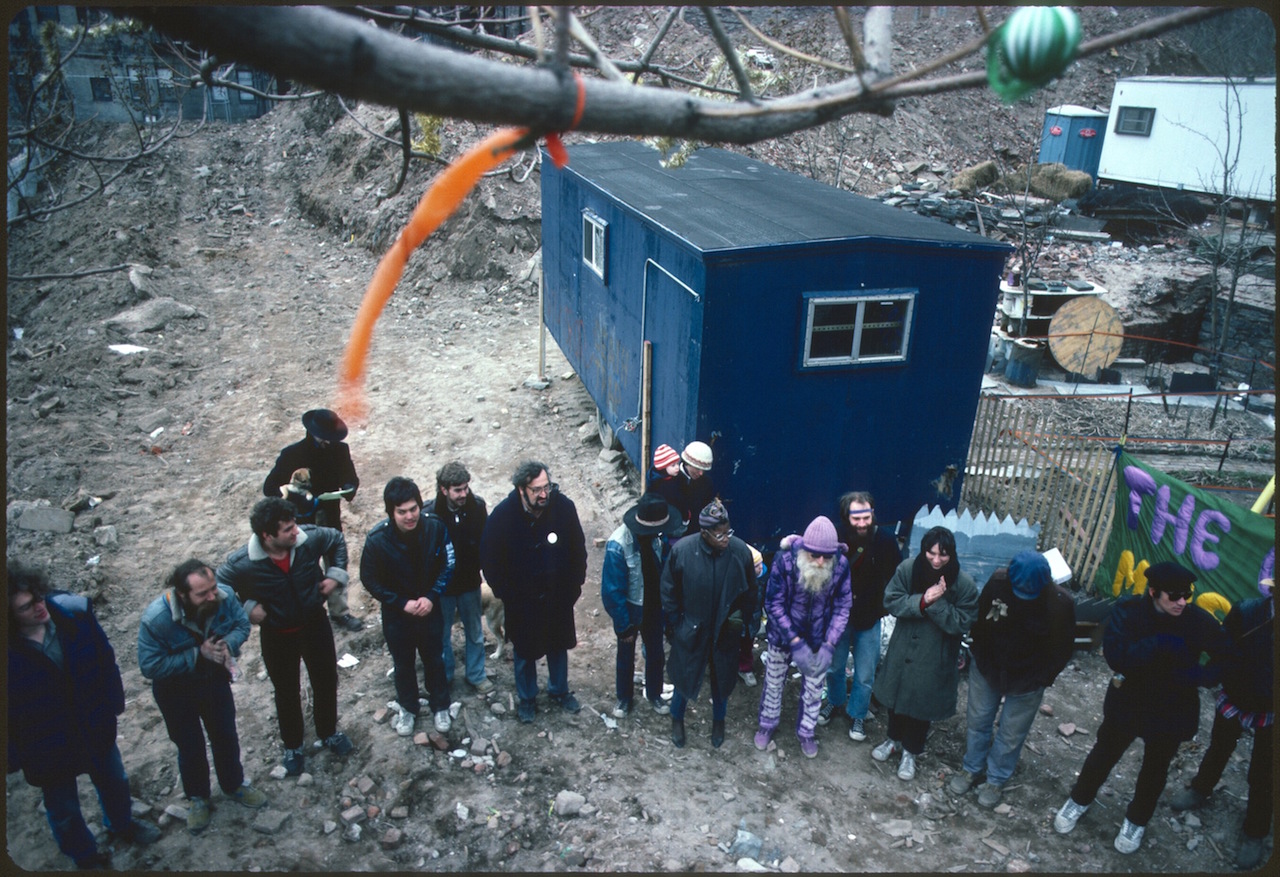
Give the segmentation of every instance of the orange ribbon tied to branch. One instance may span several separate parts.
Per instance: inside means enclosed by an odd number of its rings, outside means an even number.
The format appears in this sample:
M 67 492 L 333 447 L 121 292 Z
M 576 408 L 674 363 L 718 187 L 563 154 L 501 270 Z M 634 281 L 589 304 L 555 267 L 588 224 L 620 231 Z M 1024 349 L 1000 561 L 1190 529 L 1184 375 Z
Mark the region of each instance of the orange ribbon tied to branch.
M 530 138 L 528 128 L 503 128 L 493 133 L 446 168 L 429 187 L 396 240 L 382 257 L 362 299 L 340 366 L 336 410 L 346 420 L 360 424 L 367 420 L 368 405 L 364 390 L 368 354 L 375 324 L 397 286 L 411 253 L 456 210 L 485 174 L 514 154 Z M 568 154 L 556 133 L 546 136 L 548 152 L 557 168 L 568 164 Z M 585 103 L 585 88 L 582 79 L 574 72 L 577 89 L 575 113 L 568 131 L 574 129 L 581 119 Z

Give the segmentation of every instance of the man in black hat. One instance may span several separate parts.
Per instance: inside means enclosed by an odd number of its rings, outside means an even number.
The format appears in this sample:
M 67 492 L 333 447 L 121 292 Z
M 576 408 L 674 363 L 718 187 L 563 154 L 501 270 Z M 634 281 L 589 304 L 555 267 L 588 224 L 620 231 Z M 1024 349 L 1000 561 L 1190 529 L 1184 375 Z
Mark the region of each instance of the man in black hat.
M 656 492 L 646 492 L 637 504 L 624 513 L 623 522 L 612 534 L 606 544 L 602 573 L 601 594 L 603 606 L 612 619 L 617 639 L 616 683 L 617 701 L 613 716 L 623 718 L 633 709 L 636 635 L 643 643 L 645 659 L 645 695 L 657 714 L 669 714 L 669 708 L 662 699 L 663 675 L 665 662 L 660 587 L 661 571 L 669 550 L 663 536 L 685 529 L 679 511 Z
M 1199 724 L 1200 702 L 1197 687 L 1214 684 L 1213 659 L 1222 660 L 1230 642 L 1214 616 L 1190 602 L 1195 578 L 1193 572 L 1170 560 L 1146 569 L 1146 593 L 1123 597 L 1113 606 L 1103 638 L 1104 657 L 1115 674 L 1106 689 L 1101 727 L 1068 798 L 1055 817 L 1053 827 L 1060 834 L 1070 833 L 1093 802 L 1102 784 L 1136 737 L 1144 740 L 1142 762 L 1135 788 L 1113 846 L 1121 853 L 1135 853 L 1167 780 L 1168 769 L 1181 742 L 1193 738 Z M 1206 667 L 1201 665 L 1201 653 L 1208 653 L 1212 662 Z
M 334 411 L 327 409 L 312 409 L 303 414 L 302 421 L 307 433 L 306 437 L 284 448 L 279 454 L 274 466 L 264 481 L 263 496 L 275 498 L 283 496 L 296 470 L 307 469 L 310 473 L 310 491 L 318 497 L 329 494 L 339 494 L 349 502 L 354 498 L 359 482 L 345 439 L 348 434 L 348 426 Z M 362 630 L 364 624 L 349 613 L 345 584 L 330 592 L 327 599 L 329 614 L 335 625 L 351 632 Z M 335 497 L 319 500 L 313 523 L 319 526 L 342 530 L 340 500 Z

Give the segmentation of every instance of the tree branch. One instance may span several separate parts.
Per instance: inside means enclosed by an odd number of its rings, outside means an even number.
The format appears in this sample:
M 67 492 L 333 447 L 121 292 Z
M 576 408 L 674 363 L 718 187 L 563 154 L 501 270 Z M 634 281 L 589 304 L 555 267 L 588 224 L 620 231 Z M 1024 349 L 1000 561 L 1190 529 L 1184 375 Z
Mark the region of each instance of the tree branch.
M 807 54 L 792 48 L 767 36 L 752 25 L 748 19 L 736 8 L 731 8 L 731 10 L 747 30 L 760 41 L 779 52 L 807 63 L 846 73 L 856 73 L 856 69 L 843 64 Z
M 712 7 L 705 5 L 702 9 L 712 35 L 726 61 L 729 66 L 738 85 L 740 100 L 750 103 L 758 103 L 753 93 L 749 78 L 734 47 Z
M 639 66 L 641 70 L 637 70 L 633 75 L 632 84 L 638 84 L 642 70 L 648 66 L 660 43 L 664 39 L 683 8 L 679 5 L 671 9 L 656 35 L 640 59 Z
M 108 273 L 112 273 L 130 269 L 134 266 L 130 262 L 109 267 L 94 269 L 89 269 L 68 273 L 16 275 L 10 274 L 6 278 L 8 282 L 34 282 L 50 280 L 56 280 L 75 279 Z
M 129 12 L 171 34 L 225 57 L 241 60 L 279 76 L 306 81 L 316 87 L 379 104 L 479 122 L 524 125 L 538 131 L 555 130 L 572 111 L 564 85 L 553 71 L 495 62 L 412 41 L 324 8 L 265 7 L 135 7 Z M 585 79 L 586 103 L 578 131 L 637 136 L 666 136 L 710 142 L 751 143 L 812 127 L 855 112 L 890 112 L 887 100 L 985 86 L 985 72 L 978 72 L 869 89 L 850 79 L 756 105 L 728 104 L 675 91 Z M 1220 14 L 1224 8 L 1190 8 L 1091 42 L 1080 48 L 1083 56 Z M 883 55 L 876 55 L 870 38 L 865 46 L 872 69 L 879 71 Z M 870 17 L 887 7 L 871 7 Z

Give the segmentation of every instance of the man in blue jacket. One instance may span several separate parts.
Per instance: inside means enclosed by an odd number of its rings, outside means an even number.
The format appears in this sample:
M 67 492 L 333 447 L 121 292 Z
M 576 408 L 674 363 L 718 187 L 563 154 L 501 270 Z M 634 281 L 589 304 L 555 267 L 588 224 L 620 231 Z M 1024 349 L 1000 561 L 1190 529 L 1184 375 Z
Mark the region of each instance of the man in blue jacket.
M 677 509 L 655 492 L 646 492 L 637 504 L 624 513 L 623 522 L 611 535 L 606 543 L 601 585 L 602 604 L 612 620 L 617 639 L 616 682 L 617 704 L 612 714 L 620 719 L 633 711 L 636 637 L 642 640 L 645 657 L 645 695 L 656 713 L 664 715 L 670 712 L 662 697 L 665 660 L 660 585 L 661 573 L 668 551 L 665 534 L 683 531 L 685 526 Z
M 454 568 L 454 553 L 445 524 L 433 514 L 423 514 L 420 490 L 414 481 L 397 475 L 386 484 L 383 495 L 387 518 L 374 526 L 367 536 L 360 564 L 361 580 L 366 590 L 382 603 L 383 634 L 392 657 L 396 699 L 387 705 L 398 712 L 393 727 L 400 736 L 411 736 L 414 730 L 420 705 L 415 653 L 421 657 L 429 705 L 437 732 L 446 733 L 451 728 L 449 683 L 446 678 L 442 651 L 444 628 L 441 604 Z
M 258 500 L 250 515 L 251 535 L 247 545 L 233 552 L 215 573 L 218 584 L 230 587 L 240 599 L 251 623 L 259 625 L 263 662 L 273 685 L 277 717 L 285 750 L 283 764 L 289 777 L 301 774 L 305 763 L 302 747 L 305 732 L 301 696 L 299 663 L 305 663 L 313 692 L 313 713 L 318 747 L 324 746 L 337 756 L 346 756 L 354 748 L 349 738 L 337 729 L 337 658 L 333 632 L 325 616 L 325 600 L 337 587 L 347 585 L 347 547 L 341 530 L 296 523 L 293 506 L 281 497 Z
M 160 830 L 153 824 L 132 818 L 130 787 L 117 744 L 117 717 L 125 707 L 123 684 L 113 650 L 86 597 L 51 590 L 44 572 L 13 559 L 7 565 L 9 603 L 8 638 L 8 772 L 22 770 L 28 783 L 41 789 L 47 818 L 59 848 L 82 869 L 100 869 L 109 866 L 109 854 L 100 850 L 82 815 L 76 776 L 88 772 L 103 809 L 103 822 L 111 836 L 144 845 L 159 840 Z
M 218 586 L 211 566 L 192 558 L 177 566 L 168 578 L 167 589 L 145 609 L 139 629 L 137 652 L 141 674 L 152 681 L 153 696 L 165 721 L 168 734 L 177 747 L 179 771 L 188 804 L 187 829 L 197 835 L 209 825 L 211 787 L 206 749 L 206 733 L 221 791 L 226 797 L 254 810 L 268 804 L 265 794 L 245 782 L 235 721 L 235 704 L 230 686 L 237 656 L 251 629 L 248 618 L 231 588 Z
M 496 597 L 504 601 L 508 636 L 513 645 L 515 683 L 519 700 L 517 710 L 519 721 L 527 724 L 535 721 L 538 688 L 536 661 L 545 655 L 548 673 L 547 693 L 551 702 L 567 712 L 578 713 L 582 707 L 568 687 L 568 651 L 577 644 L 573 611 L 585 580 L 587 561 L 585 539 L 574 503 L 558 491 L 545 464 L 531 460 L 520 463 L 512 477 L 513 491 L 494 508 L 483 531 L 480 548 L 482 570 Z
M 1265 837 L 1271 829 L 1274 805 L 1272 766 L 1275 730 L 1274 687 L 1274 643 L 1275 613 L 1271 578 L 1259 583 L 1263 596 L 1241 601 L 1233 606 L 1223 621 L 1224 630 L 1230 638 L 1232 647 L 1222 661 L 1222 689 L 1216 697 L 1216 707 L 1209 744 L 1194 779 L 1169 802 L 1175 812 L 1199 808 L 1209 801 L 1243 733 L 1251 730 L 1253 741 L 1247 777 L 1248 791 L 1241 843 L 1237 850 L 1235 865 L 1238 870 L 1253 870 L 1261 862 Z
M 1108 620 L 1103 642 L 1104 657 L 1115 674 L 1106 690 L 1101 727 L 1068 798 L 1052 822 L 1057 833 L 1068 834 L 1092 804 L 1102 784 L 1136 737 L 1144 740 L 1142 764 L 1114 847 L 1127 855 L 1138 850 L 1145 830 L 1167 781 L 1167 772 L 1180 743 L 1196 735 L 1201 705 L 1197 688 L 1214 684 L 1213 658 L 1222 659 L 1230 643 L 1214 616 L 1190 602 L 1195 574 L 1175 562 L 1166 561 L 1146 569 L 1147 593 L 1122 598 L 1115 605 Z M 1210 667 L 1201 666 L 1201 653 L 1210 655 Z

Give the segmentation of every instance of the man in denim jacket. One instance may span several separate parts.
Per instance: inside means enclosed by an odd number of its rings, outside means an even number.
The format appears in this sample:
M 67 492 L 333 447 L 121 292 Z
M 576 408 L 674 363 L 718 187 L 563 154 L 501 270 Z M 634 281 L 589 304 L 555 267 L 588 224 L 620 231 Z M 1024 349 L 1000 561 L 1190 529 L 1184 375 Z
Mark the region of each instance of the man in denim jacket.
M 177 747 L 179 771 L 188 804 L 187 829 L 197 835 L 209 825 L 211 784 L 205 746 L 206 735 L 213 754 L 215 772 L 224 796 L 244 806 L 257 809 L 268 804 L 265 795 L 245 782 L 235 721 L 235 705 L 230 686 L 237 668 L 234 660 L 250 632 L 249 620 L 231 588 L 217 585 L 212 568 L 201 560 L 189 559 L 174 569 L 167 581 L 167 589 L 145 609 L 139 629 L 137 653 L 141 674 L 152 681 L 153 695 L 165 721 L 168 734 Z
M 616 670 L 617 703 L 613 716 L 621 718 L 629 714 L 633 708 L 636 635 L 642 640 L 645 657 L 645 695 L 657 714 L 669 714 L 669 709 L 661 697 L 665 664 L 660 589 L 661 570 L 669 550 L 664 536 L 684 528 L 679 511 L 656 492 L 647 492 L 623 515 L 623 523 L 612 534 L 606 544 L 601 585 L 602 604 L 612 620 L 618 640 Z

